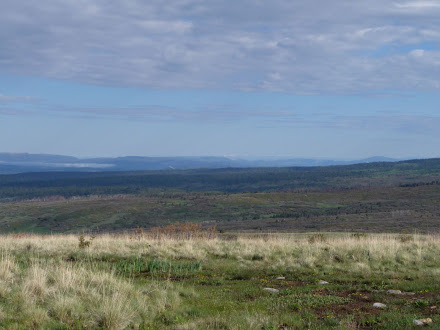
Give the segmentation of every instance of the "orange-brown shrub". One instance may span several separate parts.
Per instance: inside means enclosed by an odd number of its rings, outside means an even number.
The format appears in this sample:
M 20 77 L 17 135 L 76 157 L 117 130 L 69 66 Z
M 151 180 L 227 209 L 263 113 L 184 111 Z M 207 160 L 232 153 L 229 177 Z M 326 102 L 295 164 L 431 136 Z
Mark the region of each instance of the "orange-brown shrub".
M 138 228 L 134 229 L 130 235 L 130 239 L 139 240 L 143 239 L 145 236 L 145 232 L 143 228 L 139 226 Z
M 217 237 L 217 232 L 216 225 L 211 226 L 203 228 L 202 223 L 180 223 L 176 223 L 167 225 L 167 226 L 158 227 L 154 227 L 149 230 L 146 234 L 151 238 L 156 239 L 169 238 L 173 239 L 186 240 L 199 238 L 210 239 Z

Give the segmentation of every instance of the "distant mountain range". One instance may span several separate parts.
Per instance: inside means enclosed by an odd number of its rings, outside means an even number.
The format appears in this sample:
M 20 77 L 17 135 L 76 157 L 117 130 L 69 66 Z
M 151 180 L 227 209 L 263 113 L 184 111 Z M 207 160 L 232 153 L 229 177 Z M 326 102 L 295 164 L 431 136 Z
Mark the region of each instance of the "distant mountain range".
M 204 168 L 226 168 L 231 167 L 240 168 L 263 167 L 319 166 L 342 165 L 346 165 L 362 163 L 381 162 L 393 162 L 399 160 L 385 157 L 373 157 L 364 159 L 349 161 L 344 161 L 321 159 L 316 159 L 294 158 L 290 159 L 282 158 L 269 158 L 249 160 L 250 159 L 238 159 L 226 157 L 149 157 L 133 156 L 110 158 L 92 158 L 82 159 L 70 156 L 39 154 L 17 153 L 0 153 L 0 174 L 8 174 L 30 172 L 65 171 L 73 172 L 82 171 L 93 172 L 104 171 L 121 171 L 191 169 Z

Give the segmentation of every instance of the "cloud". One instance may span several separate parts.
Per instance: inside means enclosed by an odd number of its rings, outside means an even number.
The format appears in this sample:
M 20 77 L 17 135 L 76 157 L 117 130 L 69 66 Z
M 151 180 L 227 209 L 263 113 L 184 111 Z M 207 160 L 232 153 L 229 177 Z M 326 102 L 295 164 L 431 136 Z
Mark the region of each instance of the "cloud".
M 16 96 L 0 94 L 0 104 L 13 103 L 33 103 L 38 102 L 43 100 L 41 98 L 26 96 Z
M 57 105 L 48 105 L 30 110 L 0 108 L 0 114 L 13 116 L 32 115 L 38 115 L 90 119 L 110 119 L 134 121 L 155 122 L 176 122 L 221 123 L 230 123 L 245 120 L 266 120 L 270 121 L 285 120 L 291 121 L 296 120 L 300 121 L 301 115 L 290 109 L 263 107 L 249 107 L 233 105 L 228 105 L 204 106 L 192 109 L 186 109 L 157 105 L 129 107 L 73 107 Z
M 7 116 L 15 116 L 30 115 L 34 115 L 39 113 L 38 111 L 25 109 L 18 109 L 14 108 L 2 107 L 0 105 L 0 115 Z
M 413 1 L 411 2 L 397 3 L 394 5 L 398 8 L 409 9 L 419 9 L 423 10 L 440 9 L 440 3 L 439 3 L 435 1 Z
M 155 123 L 202 123 L 227 124 L 241 122 L 249 122 L 254 121 L 257 127 L 272 128 L 329 129 L 334 131 L 347 132 L 387 132 L 387 134 L 396 133 L 407 136 L 412 134 L 433 136 L 437 134 L 440 123 L 440 116 L 417 113 L 402 114 L 397 111 L 379 111 L 373 114 L 351 115 L 344 114 L 338 111 L 329 111 L 311 112 L 307 110 L 296 109 L 291 106 L 282 107 L 278 106 L 262 106 L 229 104 L 207 105 L 187 109 L 175 107 L 157 105 L 125 107 L 73 107 L 57 105 L 45 105 L 31 110 L 12 108 L 0 108 L 0 115 L 17 116 L 25 116 L 39 115 L 82 119 L 113 120 L 120 120 Z M 371 98 L 410 98 L 410 95 L 392 94 L 363 94 L 362 97 Z
M 303 118 L 305 120 L 299 124 L 304 127 L 312 127 L 326 129 L 338 129 L 344 132 L 350 131 L 354 131 L 358 132 L 362 130 L 369 132 L 393 132 L 405 136 L 414 134 L 419 135 L 435 136 L 438 130 L 440 123 L 440 116 L 416 115 L 403 115 L 399 114 L 387 115 L 388 114 L 376 115 L 353 116 L 347 115 L 319 114 L 315 114 L 314 118 L 307 116 Z M 290 125 L 285 121 L 283 122 L 287 125 Z
M 344 0 L 331 2 L 323 0 L 298 1 L 276 0 L 269 2 L 241 0 L 230 3 L 218 0 L 170 0 L 165 4 L 153 1 L 129 1 L 77 0 L 33 2 L 0 0 L 2 7 L 0 14 L 0 70 L 11 74 L 34 75 L 92 84 L 163 89 L 213 89 L 255 91 L 277 91 L 291 93 L 348 93 L 386 89 L 438 91 L 440 87 L 438 82 L 440 54 L 438 49 L 416 48 L 427 43 L 438 43 L 440 35 L 438 19 L 440 7 L 435 1 L 407 1 L 373 0 L 366 2 Z M 400 47 L 403 51 L 396 53 L 383 52 L 384 47 Z
M 437 139 L 438 128 L 440 124 L 440 116 L 398 115 L 382 115 L 360 116 L 328 115 L 315 115 L 314 117 L 306 116 L 300 116 L 292 121 L 287 118 L 275 120 L 268 120 L 257 127 L 270 130 L 276 129 L 279 130 L 305 129 L 311 132 L 319 132 L 319 136 L 324 136 L 330 131 L 332 136 L 342 134 L 355 140 L 360 136 L 367 135 L 379 139 L 389 140 L 392 137 L 399 139 L 400 144 L 412 138 L 423 138 L 427 143 Z

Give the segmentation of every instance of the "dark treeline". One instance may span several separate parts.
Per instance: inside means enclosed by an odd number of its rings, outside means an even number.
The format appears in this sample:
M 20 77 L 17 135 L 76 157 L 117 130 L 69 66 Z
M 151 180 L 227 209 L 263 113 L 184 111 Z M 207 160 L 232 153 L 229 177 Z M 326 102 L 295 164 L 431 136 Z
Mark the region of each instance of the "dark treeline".
M 95 195 L 124 194 L 144 194 L 160 190 L 179 191 L 212 191 L 232 193 L 247 192 L 282 191 L 294 191 L 308 189 L 347 189 L 363 187 L 395 186 L 402 185 L 416 185 L 437 182 L 440 171 L 440 159 L 430 159 L 398 162 L 386 162 L 340 166 L 309 167 L 269 168 L 250 168 L 246 169 L 238 168 L 186 170 L 143 171 L 131 172 L 59 172 L 29 173 L 0 176 L 0 200 L 16 200 L 57 195 L 65 197 Z

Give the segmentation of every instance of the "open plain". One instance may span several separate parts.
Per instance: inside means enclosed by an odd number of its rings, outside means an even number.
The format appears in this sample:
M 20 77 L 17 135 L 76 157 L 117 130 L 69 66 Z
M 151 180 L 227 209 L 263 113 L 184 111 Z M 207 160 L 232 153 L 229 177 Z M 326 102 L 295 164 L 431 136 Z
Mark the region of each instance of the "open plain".
M 206 237 L 195 235 L 170 237 L 152 236 L 150 232 L 135 231 L 130 235 L 40 235 L 12 234 L 0 237 L 0 323 L 6 329 L 41 328 L 170 329 L 375 329 L 410 329 L 415 327 L 414 320 L 429 318 L 437 326 L 440 322 L 440 281 L 440 238 L 435 236 L 417 235 L 327 234 L 222 235 Z M 381 308 L 373 307 L 376 302 L 387 306 Z

